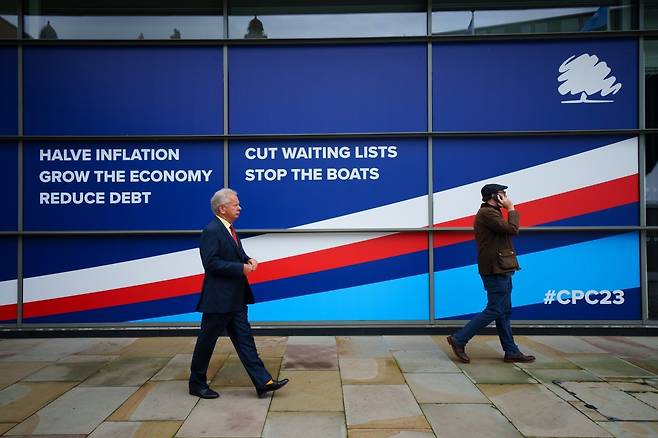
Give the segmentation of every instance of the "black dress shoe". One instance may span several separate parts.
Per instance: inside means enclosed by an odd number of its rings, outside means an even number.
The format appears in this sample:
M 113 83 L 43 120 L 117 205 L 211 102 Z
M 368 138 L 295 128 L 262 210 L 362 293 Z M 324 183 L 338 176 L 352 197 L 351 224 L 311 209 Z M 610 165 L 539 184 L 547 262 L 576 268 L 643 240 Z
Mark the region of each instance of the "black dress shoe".
M 259 398 L 263 398 L 268 392 L 274 391 L 279 389 L 286 385 L 289 381 L 289 379 L 284 379 L 280 380 L 274 380 L 270 383 L 265 385 L 264 387 L 259 389 L 257 387 L 257 393 Z
M 504 362 L 509 362 L 507 363 L 515 362 L 519 362 L 524 363 L 531 362 L 535 361 L 535 356 L 530 355 L 526 355 L 520 352 L 516 354 L 508 356 L 509 355 L 504 355 Z
M 460 345 L 452 335 L 451 335 L 446 338 L 454 353 L 461 362 L 466 363 L 470 363 L 470 359 L 466 353 L 463 345 Z
M 195 390 L 191 389 L 189 390 L 189 394 L 195 396 L 205 399 L 212 399 L 217 398 L 219 397 L 219 393 L 209 388 L 202 388 L 204 389 Z

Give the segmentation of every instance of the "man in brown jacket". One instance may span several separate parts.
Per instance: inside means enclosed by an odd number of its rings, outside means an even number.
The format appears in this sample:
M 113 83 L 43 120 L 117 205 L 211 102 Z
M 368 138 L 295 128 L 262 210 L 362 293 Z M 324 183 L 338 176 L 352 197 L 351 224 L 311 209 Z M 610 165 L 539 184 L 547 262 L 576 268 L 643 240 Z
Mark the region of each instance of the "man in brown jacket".
M 512 274 L 520 268 L 517 261 L 511 236 L 518 234 L 519 224 L 519 215 L 505 191 L 507 186 L 496 184 L 488 184 L 481 188 L 482 203 L 474 221 L 475 238 L 478 251 L 478 270 L 487 293 L 487 306 L 483 311 L 474 317 L 461 330 L 446 338 L 459 360 L 466 363 L 471 361 L 465 351 L 465 347 L 469 340 L 490 323 L 495 320 L 500 342 L 505 353 L 504 362 L 533 362 L 535 357 L 521 353 L 513 338 L 510 321 L 511 310 Z M 501 207 L 508 211 L 508 221 L 503 218 Z

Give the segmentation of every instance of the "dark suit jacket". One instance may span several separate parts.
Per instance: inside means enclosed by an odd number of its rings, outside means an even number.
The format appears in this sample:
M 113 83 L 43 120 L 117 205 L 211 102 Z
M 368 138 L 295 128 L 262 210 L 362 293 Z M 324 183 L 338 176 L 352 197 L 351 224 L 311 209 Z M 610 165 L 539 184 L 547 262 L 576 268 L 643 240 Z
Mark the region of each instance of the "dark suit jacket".
M 197 311 L 208 313 L 225 313 L 240 310 L 246 304 L 254 303 L 253 293 L 243 272 L 243 264 L 247 262 L 249 258 L 244 251 L 241 244 L 236 244 L 231 235 L 219 218 L 215 217 L 206 227 L 203 231 L 200 240 L 200 254 L 205 272 L 201 295 L 197 307 Z

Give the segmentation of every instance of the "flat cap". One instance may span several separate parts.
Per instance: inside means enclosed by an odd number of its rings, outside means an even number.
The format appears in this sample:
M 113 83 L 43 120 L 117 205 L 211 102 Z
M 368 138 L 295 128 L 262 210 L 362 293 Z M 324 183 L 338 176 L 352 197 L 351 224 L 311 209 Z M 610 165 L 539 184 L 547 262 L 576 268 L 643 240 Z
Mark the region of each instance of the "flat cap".
M 488 197 L 497 192 L 502 191 L 508 188 L 508 186 L 497 184 L 488 184 L 484 186 L 483 186 L 481 190 L 482 197 L 484 198 Z

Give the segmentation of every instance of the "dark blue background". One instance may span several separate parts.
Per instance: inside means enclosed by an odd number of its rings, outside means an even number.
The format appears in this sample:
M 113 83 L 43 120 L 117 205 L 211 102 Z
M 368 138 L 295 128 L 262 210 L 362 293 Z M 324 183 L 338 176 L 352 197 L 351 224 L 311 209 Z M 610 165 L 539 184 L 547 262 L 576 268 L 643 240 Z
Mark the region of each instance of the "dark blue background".
M 17 279 L 17 239 L 13 237 L 0 237 L 0 281 L 13 280 Z
M 112 134 L 219 134 L 223 132 L 222 48 L 202 47 L 25 47 L 24 54 L 25 95 L 25 134 L 95 135 Z
M 25 143 L 24 206 L 24 226 L 26 230 L 100 230 L 161 229 L 202 229 L 211 215 L 209 199 L 223 184 L 223 146 L 219 143 L 204 142 L 114 143 L 100 144 L 52 143 Z M 127 170 L 132 169 L 213 169 L 209 183 L 92 183 L 93 172 L 88 183 L 40 183 L 38 174 L 43 170 Z M 92 157 L 99 147 L 113 148 L 159 147 L 180 149 L 180 161 L 115 161 L 39 162 L 39 148 L 67 148 L 92 148 Z M 106 191 L 152 191 L 149 204 L 109 204 L 109 195 L 106 195 L 106 203 L 102 205 L 39 205 L 39 195 L 40 191 L 49 192 Z
M 291 133 L 390 132 L 423 131 L 427 129 L 427 64 L 426 46 L 422 44 L 392 45 L 292 46 L 270 47 L 229 47 L 229 124 L 231 133 Z
M 433 131 L 441 131 L 587 129 L 637 128 L 638 124 L 637 40 L 628 39 L 536 41 L 469 43 L 434 43 L 433 48 Z M 603 99 L 612 99 L 615 103 L 587 104 L 562 104 L 561 100 L 573 100 L 580 96 L 559 95 L 558 68 L 571 55 L 579 56 L 584 53 L 595 54 L 612 69 L 610 76 L 615 76 L 622 87 L 617 94 L 608 96 Z M 592 99 L 601 99 L 598 93 Z
M 16 48 L 8 47 L 0 47 L 0 135 L 17 135 L 18 96 L 17 89 L 18 74 L 17 69 L 17 52 Z
M 17 219 L 18 197 L 17 181 L 18 177 L 17 171 L 18 167 L 17 150 L 17 145 L 13 143 L 0 142 L 0 186 L 2 189 L 2 195 L 1 199 L 3 212 L 0 216 L 0 230 L 7 231 L 17 231 Z
M 199 235 L 178 236 L 150 236 L 128 237 L 111 236 L 107 237 L 79 237 L 75 236 L 59 237 L 24 237 L 24 277 L 31 277 L 104 265 L 171 253 L 198 247 Z M 208 208 L 208 221 L 204 222 L 200 227 L 204 226 L 210 219 L 211 215 Z
M 544 137 L 524 137 L 438 138 L 433 139 L 433 186 L 435 191 L 440 191 L 523 169 L 591 150 L 623 140 L 629 137 L 611 136 L 548 136 Z
M 425 139 L 387 139 L 286 140 L 267 142 L 231 142 L 230 147 L 230 186 L 238 191 L 244 208 L 238 223 L 238 228 L 287 228 L 360 211 L 427 194 L 427 147 Z M 248 147 L 315 146 L 331 146 L 397 145 L 397 158 L 361 159 L 354 158 L 329 160 L 316 159 L 302 160 L 284 160 L 279 149 L 277 160 L 247 160 L 244 153 Z M 379 180 L 326 181 L 293 181 L 291 171 L 283 181 L 245 182 L 245 168 L 325 168 L 329 167 L 379 167 Z

